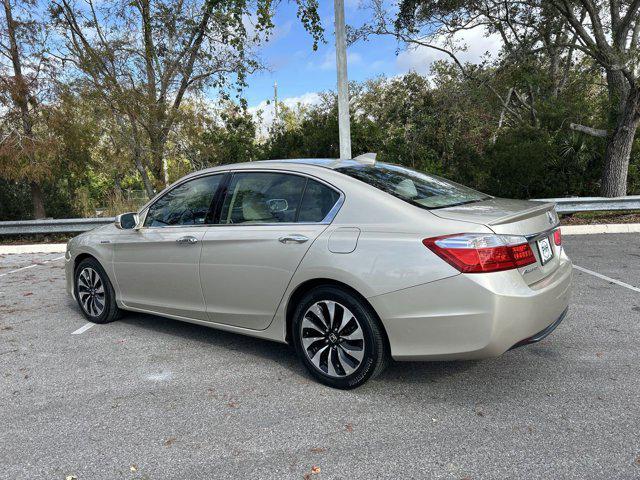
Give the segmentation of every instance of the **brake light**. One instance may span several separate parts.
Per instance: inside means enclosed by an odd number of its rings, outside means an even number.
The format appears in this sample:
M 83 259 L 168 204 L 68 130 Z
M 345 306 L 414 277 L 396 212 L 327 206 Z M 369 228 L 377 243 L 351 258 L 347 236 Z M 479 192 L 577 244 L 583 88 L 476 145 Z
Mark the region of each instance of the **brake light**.
M 508 235 L 478 234 L 457 234 L 423 239 L 424 245 L 448 263 L 463 273 L 481 273 L 501 271 L 519 268 L 536 262 L 533 252 L 525 237 Z
M 553 232 L 553 236 L 554 242 L 556 246 L 560 246 L 562 243 L 561 235 L 561 231 L 559 228 Z

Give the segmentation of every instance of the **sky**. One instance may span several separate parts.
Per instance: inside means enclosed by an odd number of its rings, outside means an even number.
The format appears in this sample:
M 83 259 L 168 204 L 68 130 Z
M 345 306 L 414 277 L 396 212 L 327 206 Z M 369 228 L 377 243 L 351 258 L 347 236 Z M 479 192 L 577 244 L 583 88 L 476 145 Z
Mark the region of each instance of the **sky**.
M 278 98 L 290 107 L 299 102 L 308 104 L 317 101 L 317 92 L 336 88 L 335 44 L 333 20 L 333 0 L 321 0 L 320 11 L 326 43 L 320 44 L 317 51 L 312 50 L 312 39 L 297 18 L 295 2 L 282 2 L 274 18 L 275 30 L 269 42 L 260 48 L 259 55 L 268 67 L 268 71 L 254 73 L 248 80 L 248 86 L 243 93 L 252 112 L 262 109 L 264 121 L 272 115 L 266 101 L 273 99 L 273 84 L 278 81 Z M 391 77 L 413 70 L 428 75 L 432 61 L 445 57 L 432 49 L 406 50 L 392 38 L 377 36 L 365 42 L 359 42 L 347 48 L 349 80 L 361 81 L 383 75 Z M 492 37 L 486 38 L 483 31 L 465 31 L 465 38 L 461 39 L 469 48 L 461 56 L 462 60 L 477 61 L 488 51 L 495 54 L 500 46 L 500 38 Z M 358 26 L 368 19 L 368 12 L 360 6 L 360 0 L 345 0 L 345 16 L 347 25 Z

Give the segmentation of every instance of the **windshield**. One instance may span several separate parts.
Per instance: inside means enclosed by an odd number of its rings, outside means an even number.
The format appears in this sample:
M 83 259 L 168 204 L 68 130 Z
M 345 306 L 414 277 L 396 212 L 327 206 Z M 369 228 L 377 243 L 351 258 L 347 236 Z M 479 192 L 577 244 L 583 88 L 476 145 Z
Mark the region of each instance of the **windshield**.
M 353 165 L 337 168 L 337 171 L 352 177 L 417 206 L 428 209 L 447 207 L 480 201 L 490 198 L 489 196 L 464 186 L 437 176 L 423 173 L 397 165 L 381 163 L 370 165 Z

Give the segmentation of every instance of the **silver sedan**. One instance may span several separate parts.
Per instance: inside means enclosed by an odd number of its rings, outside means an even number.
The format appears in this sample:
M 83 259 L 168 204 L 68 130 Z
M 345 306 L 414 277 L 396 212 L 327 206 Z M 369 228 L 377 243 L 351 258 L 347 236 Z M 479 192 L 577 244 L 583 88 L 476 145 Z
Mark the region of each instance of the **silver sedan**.
M 561 321 L 567 312 L 572 280 L 572 264 L 563 250 L 559 222 L 553 205 L 492 197 L 439 177 L 364 157 L 346 161 L 327 159 L 268 161 L 222 166 L 190 174 L 164 190 L 138 212 L 119 215 L 115 223 L 78 236 L 69 241 L 66 256 L 67 288 L 88 320 L 103 324 L 118 319 L 123 310 L 150 313 L 234 332 L 292 344 L 309 372 L 320 382 L 338 388 L 355 388 L 382 371 L 390 358 L 402 360 L 478 359 L 497 356 L 512 348 L 544 339 Z

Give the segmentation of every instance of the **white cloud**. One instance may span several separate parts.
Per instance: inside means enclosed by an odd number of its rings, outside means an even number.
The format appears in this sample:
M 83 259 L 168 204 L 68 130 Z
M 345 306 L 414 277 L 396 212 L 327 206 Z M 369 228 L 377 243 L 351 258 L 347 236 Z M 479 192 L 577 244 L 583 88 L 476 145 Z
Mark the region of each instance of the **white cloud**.
M 319 69 L 325 71 L 336 71 L 336 56 L 335 49 L 329 49 L 324 54 L 321 61 L 318 63 L 311 61 L 307 63 L 307 69 L 312 70 Z M 363 58 L 358 52 L 347 52 L 347 61 L 348 67 L 350 67 L 362 64 Z
M 272 99 L 269 103 L 265 100 L 256 105 L 248 108 L 248 110 L 259 122 L 259 134 L 262 136 L 266 135 L 267 130 L 273 122 L 275 115 L 274 104 Z M 279 103 L 293 109 L 298 106 L 317 105 L 320 101 L 320 95 L 316 92 L 308 92 L 298 96 L 279 99 Z
M 498 34 L 493 34 L 486 37 L 486 29 L 478 27 L 473 29 L 460 32 L 455 38 L 455 43 L 457 47 L 467 47 L 464 51 L 456 52 L 456 56 L 463 62 L 478 63 L 488 54 L 492 57 L 496 56 L 502 46 L 502 40 Z M 439 60 L 451 60 L 448 55 L 431 48 L 421 46 L 416 48 L 410 48 L 400 53 L 396 60 L 396 66 L 399 71 L 404 72 L 412 70 L 424 74 L 429 74 L 433 62 Z M 444 42 L 439 43 L 435 42 L 438 46 L 442 46 Z

